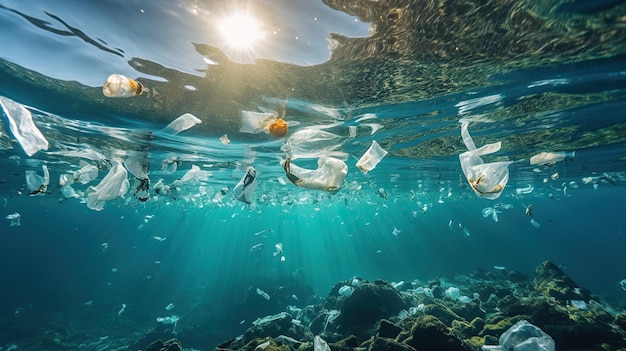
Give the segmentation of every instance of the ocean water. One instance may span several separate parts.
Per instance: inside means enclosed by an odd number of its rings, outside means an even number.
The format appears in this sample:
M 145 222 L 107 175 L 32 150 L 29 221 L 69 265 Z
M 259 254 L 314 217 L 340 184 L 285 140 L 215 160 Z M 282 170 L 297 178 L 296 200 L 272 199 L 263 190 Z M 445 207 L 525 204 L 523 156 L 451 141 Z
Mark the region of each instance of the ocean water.
M 0 120 L 0 281 L 0 347 L 37 350 L 43 340 L 63 340 L 86 349 L 120 349 L 135 342 L 156 325 L 156 318 L 178 315 L 178 330 L 200 326 L 207 332 L 193 348 L 211 350 L 218 342 L 240 335 L 257 318 L 318 301 L 338 282 L 355 277 L 393 282 L 447 277 L 500 267 L 530 275 L 543 260 L 551 260 L 580 285 L 620 308 L 626 304 L 624 252 L 626 248 L 626 117 L 625 5 L 621 1 L 571 2 L 466 1 L 430 2 L 271 1 L 245 2 L 190 1 L 4 1 L 0 1 L 0 96 L 23 106 L 49 145 L 29 156 L 9 121 L 18 114 L 4 111 Z M 484 162 L 510 161 L 508 182 L 493 201 L 474 192 L 463 173 L 458 155 L 467 150 L 461 137 L 461 122 L 466 120 L 477 147 L 501 141 L 498 152 L 483 156 Z M 328 156 L 330 146 L 349 167 L 337 193 L 301 188 L 290 182 L 280 162 L 289 156 L 297 166 L 315 170 L 319 156 Z M 88 207 L 89 195 L 116 163 L 128 170 L 129 192 L 114 191 L 100 211 Z M 246 111 L 261 113 L 271 109 L 288 122 L 289 131 L 285 137 L 240 132 Z M 149 91 L 129 98 L 107 98 L 101 91 L 106 78 L 116 72 L 138 81 Z M 315 143 L 311 157 L 298 158 L 285 151 L 285 144 L 303 142 L 294 132 L 330 132 L 337 138 Z M 375 140 L 388 154 L 366 175 L 355 164 Z M 131 163 L 149 165 L 150 190 L 147 202 L 132 195 L 137 184 Z M 71 197 L 58 181 L 63 174 L 72 174 L 88 164 L 97 168 L 96 178 L 69 184 L 76 195 Z M 251 165 L 257 171 L 250 204 L 237 200 L 232 192 Z M 163 128 L 186 112 L 202 122 L 175 135 Z M 530 158 L 542 152 L 567 152 L 568 157 L 544 164 L 531 164 Z M 29 173 L 44 177 L 43 165 L 51 174 L 46 189 L 28 189 Z M 248 303 L 258 287 L 272 296 L 265 304 Z M 160 180 L 173 189 L 171 194 L 157 193 L 154 186 Z M 497 220 L 482 210 L 491 207 L 497 211 Z M 226 20 L 237 13 L 233 26 Z

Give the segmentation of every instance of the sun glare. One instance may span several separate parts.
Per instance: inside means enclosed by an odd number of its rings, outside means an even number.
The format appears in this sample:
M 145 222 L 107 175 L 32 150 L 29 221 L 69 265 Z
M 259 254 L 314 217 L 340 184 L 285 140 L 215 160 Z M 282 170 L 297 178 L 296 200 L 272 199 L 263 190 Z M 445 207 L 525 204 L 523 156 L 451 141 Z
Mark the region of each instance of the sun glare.
M 252 49 L 256 42 L 264 37 L 264 35 L 261 22 L 248 13 L 236 13 L 224 18 L 219 25 L 219 30 L 223 38 L 227 45 L 235 49 L 246 50 Z

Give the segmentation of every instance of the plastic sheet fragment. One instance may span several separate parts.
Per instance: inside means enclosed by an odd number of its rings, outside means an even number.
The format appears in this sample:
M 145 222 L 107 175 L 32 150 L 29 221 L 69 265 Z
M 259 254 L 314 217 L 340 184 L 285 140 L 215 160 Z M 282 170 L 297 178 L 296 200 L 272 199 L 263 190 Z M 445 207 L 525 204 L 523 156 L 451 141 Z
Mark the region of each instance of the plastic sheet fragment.
M 176 135 L 181 132 L 191 128 L 197 124 L 203 123 L 202 121 L 191 113 L 185 113 L 177 118 L 161 130 L 164 132 Z
M 109 172 L 101 181 L 97 186 L 91 188 L 91 192 L 87 198 L 87 205 L 90 209 L 99 211 L 103 210 L 105 203 L 118 197 L 122 197 L 126 194 L 130 187 L 128 179 L 128 173 L 121 163 L 115 163 Z
M 33 121 L 31 112 L 22 105 L 12 100 L 2 96 L 0 96 L 0 104 L 9 121 L 9 125 L 11 132 L 20 145 L 28 156 L 31 156 L 40 150 L 48 150 L 48 141 L 37 127 Z
M 29 192 L 30 196 L 44 194 L 47 190 L 50 181 L 50 177 L 48 169 L 46 165 L 42 165 L 43 172 L 43 176 L 38 175 L 35 171 L 29 170 L 25 171 L 26 177 L 26 182 Z

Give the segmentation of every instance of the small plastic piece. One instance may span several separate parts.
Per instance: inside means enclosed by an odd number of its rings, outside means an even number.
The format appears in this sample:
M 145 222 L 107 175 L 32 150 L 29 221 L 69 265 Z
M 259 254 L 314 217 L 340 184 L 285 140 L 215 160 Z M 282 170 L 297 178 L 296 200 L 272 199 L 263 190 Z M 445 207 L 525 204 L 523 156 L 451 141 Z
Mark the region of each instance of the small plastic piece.
M 243 202 L 249 204 L 251 203 L 251 199 L 255 186 L 256 172 L 255 167 L 249 166 L 246 171 L 245 175 L 235 187 L 233 190 L 233 197 L 238 200 Z
M 120 74 L 111 74 L 107 79 L 104 84 L 102 89 L 103 93 L 106 97 L 111 97 L 115 98 L 120 97 L 131 97 L 140 95 L 143 93 L 148 91 L 148 89 L 144 88 L 142 84 L 134 80 Z
M 9 121 L 9 125 L 11 132 L 20 145 L 28 156 L 31 156 L 40 150 L 48 150 L 48 141 L 37 127 L 33 121 L 31 112 L 22 105 L 8 98 L 0 96 L 0 104 Z
M 497 152 L 501 146 L 500 142 L 485 145 L 480 148 L 476 147 L 468 131 L 469 121 L 462 121 L 461 132 L 464 144 L 469 150 L 459 155 L 459 157 L 463 173 L 477 196 L 492 200 L 499 198 L 509 178 L 509 171 L 508 166 L 513 162 L 499 162 L 485 163 L 480 156 Z
M 173 134 L 175 135 L 181 132 L 191 128 L 196 125 L 202 123 L 202 121 L 191 113 L 185 113 L 177 118 L 161 130 L 165 133 Z
M 375 168 L 382 158 L 387 155 L 388 152 L 380 147 L 380 145 L 376 141 L 372 141 L 372 143 L 370 147 L 362 157 L 357 161 L 356 165 L 365 175 L 370 171 Z
M 315 171 L 302 168 L 292 163 L 289 157 L 283 163 L 283 168 L 288 179 L 294 184 L 303 188 L 315 190 L 323 190 L 334 194 L 340 189 L 347 174 L 348 166 L 342 161 L 332 157 L 321 156 L 318 160 L 318 167 Z
M 21 217 L 21 216 L 19 213 L 15 212 L 15 213 L 7 215 L 5 218 L 11 221 L 10 225 L 11 227 L 16 226 L 21 226 L 21 221 L 20 223 Z
M 530 165 L 552 165 L 560 161 L 567 159 L 573 159 L 575 156 L 575 151 L 568 152 L 564 151 L 558 151 L 556 152 L 542 152 L 531 157 L 530 160 Z
M 165 310 L 169 311 L 173 309 L 175 306 L 171 303 L 169 303 L 165 308 Z
M 267 300 L 270 300 L 270 296 L 264 291 L 259 288 L 256 289 L 257 294 Z
M 501 213 L 501 211 L 499 211 L 492 207 L 487 207 L 482 210 L 482 216 L 486 218 L 486 217 L 491 216 L 492 218 L 495 222 L 498 222 L 499 218 L 498 217 L 498 213 Z
M 284 119 L 278 116 L 277 112 L 267 109 L 261 109 L 265 112 L 241 111 L 241 115 L 242 125 L 239 131 L 242 133 L 257 134 L 263 132 L 270 134 L 277 137 L 282 137 L 286 135 L 288 131 L 288 126 Z
M 222 144 L 226 145 L 230 143 L 230 139 L 228 138 L 227 134 L 222 135 L 220 138 L 219 138 L 222 143 Z

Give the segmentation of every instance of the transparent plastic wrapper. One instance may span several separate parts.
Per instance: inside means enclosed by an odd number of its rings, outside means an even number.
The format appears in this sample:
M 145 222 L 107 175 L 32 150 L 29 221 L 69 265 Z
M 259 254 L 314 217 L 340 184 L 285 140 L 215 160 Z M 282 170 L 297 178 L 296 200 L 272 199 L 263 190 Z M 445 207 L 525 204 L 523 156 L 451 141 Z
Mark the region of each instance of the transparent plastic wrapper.
M 124 163 L 124 165 L 129 172 L 135 177 L 135 183 L 133 193 L 132 195 L 140 201 L 144 202 L 149 199 L 150 180 L 148 175 L 150 166 L 150 160 L 148 152 L 131 152 L 129 156 Z
M 165 133 L 173 134 L 175 135 L 181 132 L 189 129 L 198 124 L 202 123 L 202 121 L 191 113 L 185 113 L 177 118 L 161 130 Z
M 148 91 L 142 84 L 135 80 L 129 78 L 120 74 L 111 74 L 107 79 L 104 84 L 102 89 L 103 93 L 106 97 L 111 97 L 115 98 L 119 97 L 123 98 L 127 97 L 131 97 L 140 95 Z
M 509 179 L 509 171 L 508 167 L 512 162 L 507 161 L 503 162 L 499 162 L 485 163 L 480 156 L 494 153 L 500 150 L 501 144 L 500 142 L 485 145 L 480 148 L 476 147 L 468 131 L 469 121 L 462 121 L 461 133 L 464 143 L 468 150 L 458 156 L 459 157 L 463 173 L 477 196 L 492 200 L 499 198 Z
M 82 184 L 86 184 L 93 180 L 97 178 L 98 174 L 98 169 L 95 165 L 87 164 L 74 173 L 73 178 L 73 182 L 78 182 Z
M 293 133 L 281 148 L 287 155 L 290 159 L 295 160 L 301 158 L 317 158 L 321 156 L 331 157 L 342 160 L 348 159 L 348 154 L 340 150 L 343 144 L 343 138 L 335 134 L 316 128 L 304 128 Z
M 321 156 L 318 160 L 318 169 L 312 170 L 302 168 L 292 163 L 289 157 L 283 163 L 283 168 L 288 179 L 294 184 L 303 188 L 315 190 L 322 190 L 330 192 L 334 194 L 340 189 L 347 174 L 348 167 L 343 161 L 332 157 Z
M 252 203 L 251 202 L 251 198 L 255 187 L 256 171 L 253 166 L 248 167 L 244 176 L 236 186 L 233 190 L 233 197 L 238 200 L 248 204 Z
M 539 328 L 525 320 L 521 320 L 512 326 L 499 337 L 499 345 L 484 345 L 482 348 L 483 351 L 555 351 L 555 344 L 553 339 Z
M 373 141 L 370 147 L 362 157 L 357 161 L 356 166 L 365 174 L 366 174 L 377 166 L 377 165 L 388 153 L 387 151 L 381 148 L 379 144 L 375 141 Z
M 101 181 L 97 186 L 91 188 L 91 192 L 87 198 L 87 205 L 90 209 L 99 211 L 103 210 L 104 204 L 108 201 L 112 200 L 118 197 L 123 197 L 128 191 L 130 187 L 128 179 L 128 173 L 121 163 L 115 163 L 109 172 Z
M 239 131 L 242 133 L 257 134 L 266 131 L 270 124 L 272 120 L 276 118 L 276 114 L 273 113 L 246 111 L 241 110 L 241 117 L 242 125 Z
M 28 156 L 31 156 L 40 150 L 48 150 L 48 141 L 37 127 L 33 121 L 31 112 L 21 104 L 0 95 L 0 104 L 9 121 L 9 125 L 10 131 Z
M 35 171 L 29 170 L 25 171 L 26 177 L 26 183 L 29 190 L 30 196 L 44 194 L 47 190 L 50 181 L 50 177 L 48 169 L 46 165 L 42 165 L 43 172 L 43 176 L 38 175 Z
M 562 151 L 556 152 L 542 152 L 531 157 L 530 162 L 531 165 L 552 165 L 557 162 L 562 161 L 566 159 L 573 159 L 575 156 L 575 151 L 568 152 Z

